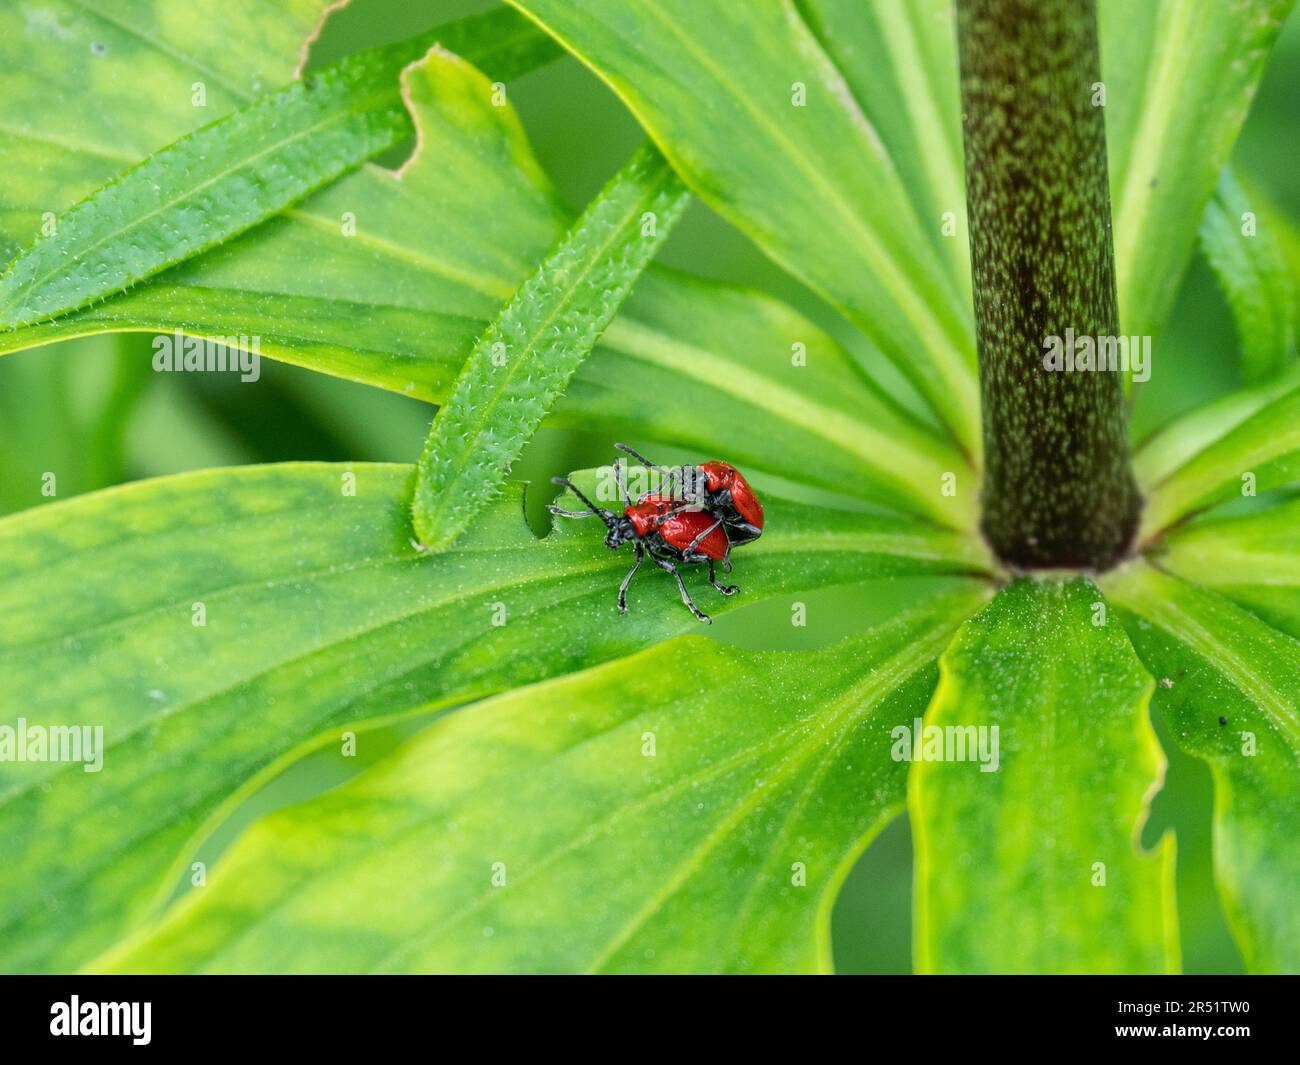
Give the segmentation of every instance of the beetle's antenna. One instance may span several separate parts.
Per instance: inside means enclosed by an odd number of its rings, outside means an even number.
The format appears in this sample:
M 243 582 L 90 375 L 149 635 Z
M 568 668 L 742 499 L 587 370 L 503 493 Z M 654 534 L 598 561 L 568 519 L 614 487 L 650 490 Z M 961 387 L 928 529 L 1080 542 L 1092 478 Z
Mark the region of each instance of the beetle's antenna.
M 613 516 L 610 512 L 593 504 L 569 479 L 560 477 L 552 477 L 551 483 L 567 488 L 594 514 L 601 517 L 608 525 Z M 550 508 L 554 511 L 554 507 Z
M 667 493 L 671 496 L 675 494 L 675 486 L 679 470 L 667 468 L 653 462 L 646 457 L 627 445 L 615 442 L 614 447 L 633 457 L 645 467 L 659 473 L 661 477 L 665 478 L 668 486 Z
M 648 468 L 653 469 L 663 474 L 670 474 L 670 470 L 653 462 L 627 445 L 620 443 L 615 443 L 614 447 L 633 457 L 644 466 Z

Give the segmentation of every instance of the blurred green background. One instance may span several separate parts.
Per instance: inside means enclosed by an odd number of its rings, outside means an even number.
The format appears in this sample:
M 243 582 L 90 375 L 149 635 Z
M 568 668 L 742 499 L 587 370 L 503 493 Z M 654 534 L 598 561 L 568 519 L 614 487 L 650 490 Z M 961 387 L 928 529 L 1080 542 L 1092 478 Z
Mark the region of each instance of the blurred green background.
M 148 334 L 87 338 L 0 359 L 0 514 L 49 503 L 41 493 L 43 474 L 56 472 L 59 499 L 125 481 L 206 467 L 289 460 L 415 460 L 433 409 L 405 398 L 265 360 L 257 385 L 239 384 L 229 375 L 157 375 L 151 372 Z M 616 98 L 580 64 L 568 59 L 512 83 L 509 90 L 543 165 L 566 200 L 579 210 L 643 139 L 639 129 Z M 1238 383 L 1236 336 L 1228 308 L 1199 255 L 1189 271 L 1169 327 L 1153 340 L 1154 373 L 1135 401 L 1134 426 L 1137 436 Z M 1178 832 L 1178 884 L 1186 972 L 1234 972 L 1242 969 L 1214 894 L 1209 858 L 1209 771 L 1178 753 L 1166 733 L 1161 735 L 1171 766 L 1145 834 L 1149 842 L 1170 826 Z M 909 972 L 911 839 L 904 816 L 878 838 L 850 875 L 833 915 L 836 968 L 848 972 Z M 1233 159 L 1237 174 L 1284 211 L 1293 224 L 1300 222 L 1300 106 L 1300 22 L 1292 17 L 1278 45 Z M 775 293 L 811 316 L 875 366 L 880 359 L 819 299 L 767 260 L 741 235 L 696 201 L 665 247 L 660 258 L 674 266 Z M 710 634 L 729 642 L 772 649 L 822 645 L 882 617 L 922 589 L 919 581 L 850 586 L 807 595 L 807 628 L 791 628 L 788 603 L 757 604 L 721 619 Z M 415 34 L 448 19 L 490 8 L 488 0 L 357 0 L 332 18 L 312 54 L 313 67 L 350 52 Z M 220 829 L 217 851 L 256 815 L 327 788 L 371 764 L 424 722 L 371 731 L 355 760 L 324 753 L 309 757 L 256 795 Z M 518 477 L 543 484 L 553 473 L 609 462 L 609 440 L 577 433 L 543 430 L 516 467 Z M 530 516 L 538 530 L 545 528 L 544 492 L 530 495 Z M 395 165 L 409 149 L 402 148 L 386 161 Z

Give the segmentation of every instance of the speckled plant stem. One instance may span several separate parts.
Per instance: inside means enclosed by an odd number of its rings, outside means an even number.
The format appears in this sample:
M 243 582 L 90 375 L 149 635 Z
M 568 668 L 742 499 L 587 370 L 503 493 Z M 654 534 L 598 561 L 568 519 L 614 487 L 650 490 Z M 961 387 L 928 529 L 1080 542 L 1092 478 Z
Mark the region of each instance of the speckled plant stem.
M 966 174 L 986 456 L 983 531 L 998 555 L 1014 568 L 1107 567 L 1126 551 L 1136 526 L 1139 501 L 1127 450 L 1122 380 L 1119 372 L 1051 372 L 1044 368 L 1046 337 L 1119 335 L 1103 109 L 1092 102 L 1100 76 L 1094 0 L 958 0 L 958 24 Z

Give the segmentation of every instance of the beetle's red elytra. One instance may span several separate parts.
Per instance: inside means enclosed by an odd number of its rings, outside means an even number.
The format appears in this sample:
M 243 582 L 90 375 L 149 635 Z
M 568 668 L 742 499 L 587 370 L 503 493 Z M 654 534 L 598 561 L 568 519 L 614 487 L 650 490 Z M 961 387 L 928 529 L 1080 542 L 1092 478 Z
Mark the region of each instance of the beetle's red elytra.
M 625 509 L 625 515 L 631 519 L 639 535 L 645 537 L 658 533 L 668 545 L 681 552 L 695 551 L 715 561 L 723 561 L 727 556 L 730 545 L 726 534 L 714 515 L 704 510 L 683 509 L 682 502 L 669 496 L 650 494 Z

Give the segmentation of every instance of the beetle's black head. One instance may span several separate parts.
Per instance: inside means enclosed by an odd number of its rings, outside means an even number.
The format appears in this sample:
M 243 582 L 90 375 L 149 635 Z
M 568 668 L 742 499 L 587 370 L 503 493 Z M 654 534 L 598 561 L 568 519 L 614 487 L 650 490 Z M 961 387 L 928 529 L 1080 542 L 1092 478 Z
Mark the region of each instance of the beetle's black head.
M 631 519 L 625 516 L 619 516 L 606 511 L 600 516 L 605 520 L 608 530 L 604 545 L 612 549 L 616 549 L 624 543 L 637 538 L 637 532 Z

